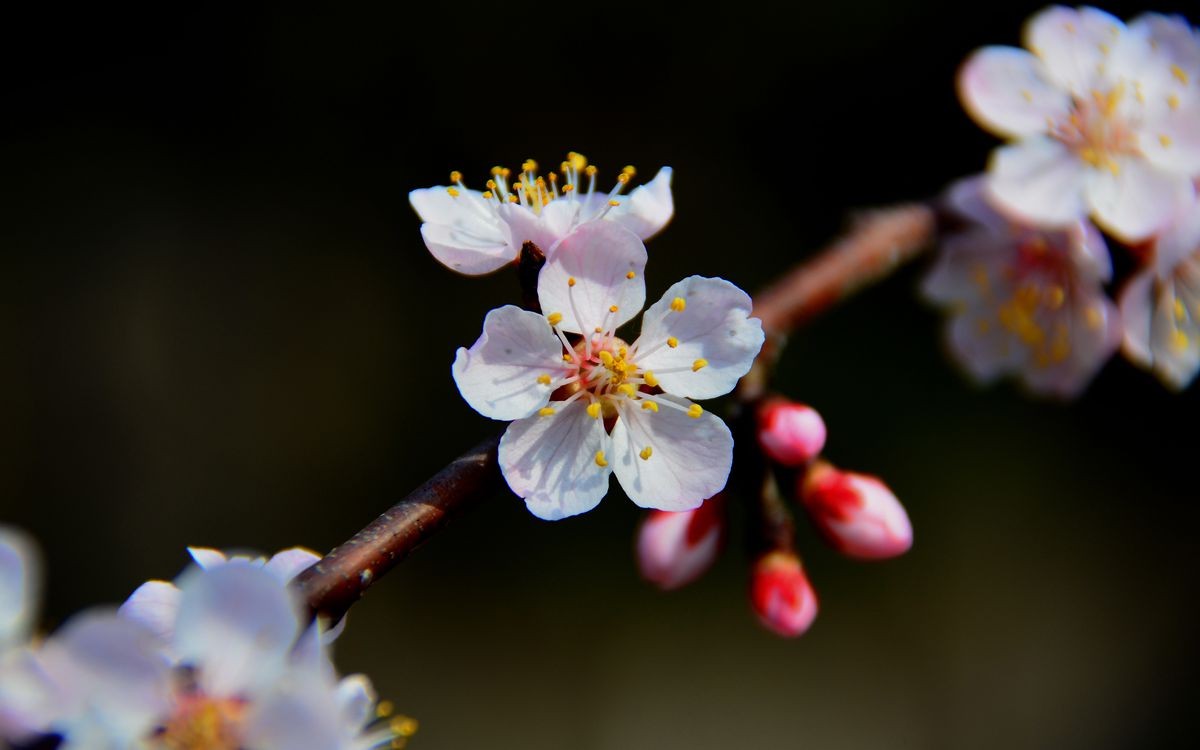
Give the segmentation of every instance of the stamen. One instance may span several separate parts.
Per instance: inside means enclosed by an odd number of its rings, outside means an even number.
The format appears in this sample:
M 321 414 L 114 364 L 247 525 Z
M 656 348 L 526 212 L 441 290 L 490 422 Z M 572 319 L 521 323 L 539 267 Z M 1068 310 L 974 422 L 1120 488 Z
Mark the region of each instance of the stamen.
M 460 192 L 457 188 L 453 187 L 447 187 L 447 191 L 450 196 L 456 198 L 460 196 Z
M 670 304 L 670 310 L 677 312 L 683 312 L 686 308 L 686 300 L 681 297 L 675 297 Z
M 659 383 L 658 379 L 652 371 L 647 370 L 643 374 L 643 378 L 646 384 L 652 387 L 657 387 Z
M 1179 82 L 1185 86 L 1189 85 L 1189 75 L 1177 64 L 1171 66 L 1171 70 L 1172 76 L 1176 78 Z
M 634 279 L 636 277 L 636 273 L 633 271 L 628 271 L 626 274 L 626 278 L 630 280 Z
M 655 413 L 659 412 L 659 406 L 655 401 L 649 400 L 643 400 L 641 409 L 651 411 Z
M 614 358 L 612 354 L 607 351 L 600 351 L 598 355 L 601 362 L 607 367 L 611 367 L 614 362 Z
M 586 409 L 588 415 L 594 419 L 600 417 L 602 410 L 601 402 L 597 401 L 590 404 Z
M 687 415 L 692 418 L 699 418 L 703 413 L 702 407 L 698 404 L 693 403 L 687 410 Z
M 539 416 L 545 417 L 554 415 L 557 412 L 551 407 L 547 406 L 542 408 L 537 412 Z
M 594 460 L 597 466 L 602 468 L 608 466 L 604 451 L 596 451 L 595 455 Z
M 568 285 L 569 287 L 573 287 L 575 286 L 577 282 L 575 278 L 573 277 L 569 277 L 568 280 Z
M 538 376 L 537 381 L 540 384 L 546 386 L 550 385 L 551 381 L 551 377 L 547 374 L 543 374 Z
M 461 182 L 462 178 L 462 172 L 455 170 L 450 173 L 450 183 L 455 184 Z
M 668 347 L 672 348 L 676 348 L 679 343 L 677 338 L 673 336 L 669 336 L 667 340 Z
M 646 446 L 639 454 L 640 458 L 643 460 L 648 460 L 654 452 L 650 446 Z
M 620 308 L 616 305 L 612 305 L 609 309 L 610 314 L 611 313 L 617 313 L 619 309 Z
M 619 385 L 617 389 L 619 392 L 631 398 L 637 393 L 637 389 L 632 385 L 628 383 L 624 383 Z
M 557 326 L 562 321 L 563 317 L 562 313 L 558 312 L 554 312 L 547 316 L 547 320 L 551 326 Z
M 696 372 L 708 365 L 707 359 L 699 358 L 693 362 L 692 367 L 692 371 Z

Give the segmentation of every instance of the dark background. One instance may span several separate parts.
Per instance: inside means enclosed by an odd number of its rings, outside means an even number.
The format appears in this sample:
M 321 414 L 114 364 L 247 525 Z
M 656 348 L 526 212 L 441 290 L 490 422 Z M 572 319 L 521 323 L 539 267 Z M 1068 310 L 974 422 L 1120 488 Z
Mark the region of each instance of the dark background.
M 631 162 L 646 179 L 663 163 L 675 167 L 676 221 L 650 245 L 649 298 L 686 274 L 721 275 L 754 290 L 829 240 L 852 209 L 933 195 L 953 178 L 982 170 L 993 141 L 962 114 L 953 87 L 956 65 L 979 44 L 1014 44 L 1033 3 L 849 2 L 808 7 L 731 3 L 717 13 L 630 3 L 570 5 L 346 4 L 318 10 L 122 9 L 7 11 L 1 34 L 0 235 L 0 518 L 38 536 L 50 571 L 44 618 L 51 626 L 85 605 L 120 600 L 144 578 L 174 576 L 189 544 L 271 550 L 297 544 L 328 550 L 494 427 L 465 406 L 448 375 L 455 348 L 475 340 L 486 310 L 515 299 L 516 282 L 506 274 L 471 281 L 446 272 L 425 252 L 405 194 L 459 169 L 477 187 L 493 163 L 558 162 L 568 149 L 583 151 L 609 175 Z M 978 391 L 941 353 L 939 318 L 914 296 L 921 267 L 903 272 L 795 336 L 781 366 L 780 384 L 826 416 L 834 461 L 884 476 L 909 507 L 917 546 L 902 560 L 866 566 L 838 559 L 805 528 L 800 541 L 823 608 L 810 634 L 789 642 L 760 631 L 745 606 L 745 567 L 737 541 L 709 576 L 683 592 L 661 595 L 639 581 L 630 550 L 639 512 L 615 489 L 594 513 L 550 525 L 505 495 L 464 517 L 370 592 L 337 648 L 342 669 L 369 672 L 383 695 L 422 721 L 417 748 L 1101 748 L 1189 746 L 1194 731 L 1198 566 L 1195 468 L 1200 395 L 1171 396 L 1151 377 L 1116 359 L 1075 405 L 1031 401 L 1010 385 Z M 1105 6 L 1127 18 L 1143 8 Z

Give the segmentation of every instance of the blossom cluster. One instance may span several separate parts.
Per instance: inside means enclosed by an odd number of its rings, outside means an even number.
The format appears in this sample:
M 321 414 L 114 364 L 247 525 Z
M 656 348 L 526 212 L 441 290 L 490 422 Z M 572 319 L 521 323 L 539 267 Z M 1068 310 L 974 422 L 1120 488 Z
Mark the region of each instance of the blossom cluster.
M 151 581 L 142 585 L 118 608 L 98 608 L 77 614 L 46 639 L 32 638 L 38 586 L 37 562 L 32 546 L 20 533 L 0 527 L 0 742 L 28 743 L 46 735 L 58 737 L 62 748 L 121 750 L 137 748 L 172 750 L 365 750 L 401 743 L 416 727 L 411 719 L 385 720 L 389 705 L 378 701 L 369 681 L 362 674 L 339 678 L 328 653 L 332 634 L 309 620 L 286 584 L 319 557 L 298 547 L 267 558 L 228 556 L 214 549 L 191 548 L 194 563 L 175 582 Z
M 957 183 L 948 193 L 948 208 L 967 227 L 947 241 L 924 289 L 928 297 L 953 311 L 947 330 L 948 347 L 980 382 L 1014 374 L 1032 392 L 1068 397 L 1078 394 L 1119 346 L 1132 362 L 1154 371 L 1171 388 L 1184 388 L 1200 369 L 1200 137 L 1200 33 L 1181 17 L 1147 14 L 1126 23 L 1098 9 L 1052 6 L 1031 17 L 1024 34 L 1025 49 L 991 45 L 973 53 L 959 72 L 959 94 L 967 111 L 984 128 L 1009 142 L 994 152 L 986 175 Z M 1103 289 L 1112 279 L 1112 261 L 1101 231 L 1128 248 L 1141 267 L 1122 287 L 1118 306 L 1111 302 Z

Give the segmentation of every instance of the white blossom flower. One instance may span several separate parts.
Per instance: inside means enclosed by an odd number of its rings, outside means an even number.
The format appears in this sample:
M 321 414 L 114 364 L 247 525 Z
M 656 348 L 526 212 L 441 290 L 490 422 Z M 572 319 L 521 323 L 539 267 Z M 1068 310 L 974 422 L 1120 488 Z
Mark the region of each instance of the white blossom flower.
M 23 533 L 0 525 L 0 748 L 5 740 L 24 741 L 45 728 L 47 718 L 45 713 L 48 702 L 52 700 L 52 686 L 47 683 L 30 650 L 30 641 L 40 585 L 37 556 L 33 545 Z
M 1089 214 L 1106 230 L 1126 242 L 1144 239 L 1167 223 L 1176 207 L 1187 202 L 1194 193 L 1193 178 L 1200 176 L 1200 42 L 1184 20 L 1148 14 L 1128 25 L 1098 9 L 1052 6 L 1032 17 L 1025 30 L 1026 50 L 997 46 L 981 48 L 968 59 L 959 76 L 959 91 L 966 109 L 984 128 L 1015 142 L 995 150 L 989 169 L 988 189 L 1003 207 L 1029 222 L 1064 228 Z
M 540 272 L 537 289 L 543 315 L 508 305 L 488 313 L 481 338 L 469 349 L 458 349 L 452 375 L 466 401 L 484 417 L 512 421 L 499 446 L 499 461 L 507 483 L 537 517 L 553 520 L 591 510 L 607 492 L 609 474 L 614 473 L 627 494 L 638 506 L 675 511 L 692 509 L 724 487 L 731 464 L 732 436 L 724 423 L 689 400 L 711 398 L 727 393 L 748 370 L 764 339 L 760 321 L 750 317 L 751 298 L 727 280 L 693 276 L 677 283 L 644 313 L 640 338 L 630 345 L 614 335 L 617 328 L 637 315 L 645 301 L 645 248 L 635 235 L 608 222 L 592 222 L 565 238 Z
M 193 567 L 179 579 L 176 615 L 169 628 L 169 641 L 137 619 L 113 613 L 84 613 L 48 641 L 39 658 L 59 689 L 59 709 L 49 727 L 63 737 L 65 748 L 158 748 L 168 750 L 365 750 L 388 743 L 396 734 L 390 726 L 371 726 L 376 697 L 361 675 L 338 680 L 314 627 L 305 628 L 299 605 L 279 576 L 247 559 L 235 559 L 209 568 Z
M 948 202 L 970 225 L 944 242 L 935 265 L 923 283 L 923 292 L 931 300 L 951 308 L 946 335 L 951 352 L 975 379 L 986 383 L 1008 373 L 1017 376 L 1032 392 L 1067 398 L 1079 393 L 1119 344 L 1121 332 L 1116 308 L 1104 294 L 1102 284 L 1111 277 L 1111 261 L 1101 235 L 1084 220 L 1062 230 L 1042 230 L 1008 220 L 987 205 L 980 177 L 957 182 L 949 191 Z
M 437 260 L 453 270 L 472 276 L 490 273 L 517 259 L 525 242 L 532 242 L 548 256 L 557 242 L 581 225 L 600 219 L 613 221 L 645 240 L 660 231 L 672 217 L 671 169 L 664 166 L 650 183 L 637 187 L 627 196 L 620 195 L 635 174 L 634 168 L 628 165 L 618 174 L 615 186 L 608 193 L 596 191 L 597 168 L 581 155 L 572 151 L 561 165 L 562 187 L 558 183 L 558 173 L 550 172 L 545 179 L 537 175 L 538 165 L 531 160 L 524 162 L 520 173 L 510 184 L 511 170 L 495 166 L 483 192 L 466 188 L 460 172 L 451 172 L 451 185 L 411 191 L 409 201 L 422 220 L 421 234 L 427 246 Z
M 1200 367 L 1200 201 L 1195 201 L 1189 210 L 1183 212 L 1174 225 L 1156 239 L 1152 258 L 1145 268 L 1128 281 L 1120 296 L 1120 308 L 1125 324 L 1123 351 L 1130 360 L 1156 373 L 1165 384 L 1174 389 L 1182 389 L 1192 381 Z

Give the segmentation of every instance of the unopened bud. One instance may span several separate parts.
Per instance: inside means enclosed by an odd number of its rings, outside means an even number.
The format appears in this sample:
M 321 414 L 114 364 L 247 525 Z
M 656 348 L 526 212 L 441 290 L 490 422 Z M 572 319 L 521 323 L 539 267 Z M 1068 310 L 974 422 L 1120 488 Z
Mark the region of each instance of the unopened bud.
M 774 551 L 763 556 L 755 564 L 752 575 L 751 590 L 751 602 L 760 621 L 765 627 L 784 637 L 797 637 L 807 631 L 817 615 L 818 607 L 816 596 L 798 558 L 790 552 Z
M 888 487 L 876 477 L 840 470 L 826 463 L 819 463 L 800 481 L 799 494 L 813 521 L 831 545 L 847 557 L 868 560 L 892 558 L 906 552 L 912 545 L 913 534 L 910 521 L 904 508 Z
M 803 466 L 818 456 L 825 444 L 827 432 L 824 421 L 816 410 L 806 405 L 782 399 L 773 399 L 766 402 L 758 411 L 758 440 L 765 453 L 773 460 L 785 466 L 792 467 Z
M 717 496 L 706 501 L 700 508 L 682 512 L 653 511 L 644 519 L 638 533 L 637 554 L 639 569 L 644 578 L 665 590 L 679 588 L 699 578 L 713 564 L 719 550 L 724 532 L 723 497 Z

